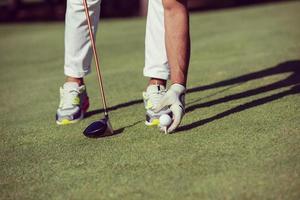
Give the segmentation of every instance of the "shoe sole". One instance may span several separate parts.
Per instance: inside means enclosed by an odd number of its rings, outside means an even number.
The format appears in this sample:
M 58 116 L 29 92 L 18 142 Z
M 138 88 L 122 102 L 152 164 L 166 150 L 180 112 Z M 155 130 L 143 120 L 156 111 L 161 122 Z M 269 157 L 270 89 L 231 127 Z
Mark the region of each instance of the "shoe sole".
M 153 119 L 151 122 L 145 121 L 145 125 L 147 126 L 151 126 L 149 127 L 154 126 L 159 126 L 160 122 L 159 124 L 159 119 Z
M 56 121 L 56 124 L 59 125 L 66 125 L 73 124 L 78 122 L 84 118 L 84 112 L 82 112 L 80 117 L 78 119 L 74 120 L 64 119 L 60 121 Z

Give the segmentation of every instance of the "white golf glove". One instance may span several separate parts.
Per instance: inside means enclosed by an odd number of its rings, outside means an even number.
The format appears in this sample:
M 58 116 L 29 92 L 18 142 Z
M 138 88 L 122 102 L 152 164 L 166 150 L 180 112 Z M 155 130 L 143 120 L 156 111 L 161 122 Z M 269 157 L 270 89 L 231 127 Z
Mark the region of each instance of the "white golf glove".
M 183 85 L 177 84 L 172 84 L 169 89 L 164 96 L 157 105 L 157 106 L 153 108 L 154 112 L 158 112 L 165 107 L 169 107 L 172 112 L 173 117 L 171 125 L 168 128 L 167 132 L 173 132 L 179 125 L 183 116 L 184 116 L 185 106 L 185 95 L 186 89 Z

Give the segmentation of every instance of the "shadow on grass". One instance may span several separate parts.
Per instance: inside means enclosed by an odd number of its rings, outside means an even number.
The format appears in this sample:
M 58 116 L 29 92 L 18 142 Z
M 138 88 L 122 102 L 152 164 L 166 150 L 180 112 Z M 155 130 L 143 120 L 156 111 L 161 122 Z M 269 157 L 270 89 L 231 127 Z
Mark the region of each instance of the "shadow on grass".
M 142 120 L 138 120 L 140 121 L 137 121 L 133 123 L 130 125 L 117 129 L 112 132 L 114 133 L 110 135 L 100 136 L 100 134 L 97 138 L 97 136 L 89 137 L 88 138 L 96 139 L 103 138 L 108 138 L 116 136 L 120 134 L 127 128 L 128 128 L 132 127 L 141 122 L 142 122 Z
M 144 120 L 141 120 L 137 121 L 130 125 L 120 128 L 116 130 L 114 130 L 114 135 L 120 134 L 121 133 L 127 128 L 133 127 L 134 126 L 143 121 Z
M 235 107 L 209 118 L 204 119 L 182 126 L 177 129 L 177 132 L 189 130 L 206 124 L 233 114 L 261 105 L 283 98 L 283 97 L 300 93 L 300 60 L 295 60 L 293 61 L 288 61 L 271 68 L 241 76 L 236 78 L 231 79 L 219 82 L 209 85 L 190 89 L 190 92 L 197 92 L 209 89 L 227 86 L 235 84 L 238 84 L 253 80 L 260 79 L 269 76 L 286 73 L 292 73 L 288 77 L 284 79 L 271 84 L 266 85 L 261 87 L 249 90 L 214 100 L 190 106 L 186 108 L 186 112 L 192 112 L 197 109 L 207 107 L 213 106 L 221 103 L 225 103 L 230 101 L 244 98 L 252 96 L 259 94 L 266 93 L 270 91 L 290 86 L 290 88 L 282 92 L 277 93 L 269 96 L 257 99 Z
M 111 111 L 119 109 L 126 107 L 132 106 L 134 105 L 143 103 L 143 100 L 141 99 L 137 100 L 134 100 L 124 103 L 119 104 L 108 108 L 108 111 Z M 96 110 L 90 111 L 85 114 L 84 118 L 87 118 L 92 116 L 96 114 L 102 113 L 105 111 L 102 109 L 98 109 Z
M 186 113 L 192 112 L 196 110 L 201 108 L 208 107 L 227 102 L 252 96 L 259 94 L 266 93 L 270 91 L 290 86 L 290 88 L 282 92 L 258 99 L 251 101 L 228 110 L 209 118 L 196 121 L 190 124 L 185 125 L 178 128 L 177 131 L 178 132 L 189 130 L 206 124 L 225 117 L 230 115 L 236 113 L 261 105 L 268 103 L 286 96 L 292 95 L 300 93 L 300 60 L 293 60 L 282 63 L 270 68 L 241 76 L 207 85 L 191 88 L 187 90 L 187 93 L 192 93 L 199 92 L 211 89 L 215 89 L 220 87 L 231 86 L 228 88 L 234 87 L 234 85 L 244 83 L 248 81 L 255 80 L 270 76 L 275 75 L 286 73 L 291 73 L 291 75 L 284 79 L 277 82 L 260 87 L 235 94 L 226 96 L 221 98 L 210 101 L 189 106 L 186 109 Z M 142 103 L 143 99 L 139 99 L 116 105 L 109 108 L 109 111 L 115 110 L 126 107 L 131 106 Z M 87 112 L 85 117 L 89 117 L 96 114 L 103 112 L 103 109 Z M 203 99 L 202 98 L 192 102 L 194 103 Z M 217 93 L 223 92 L 228 89 L 225 89 Z

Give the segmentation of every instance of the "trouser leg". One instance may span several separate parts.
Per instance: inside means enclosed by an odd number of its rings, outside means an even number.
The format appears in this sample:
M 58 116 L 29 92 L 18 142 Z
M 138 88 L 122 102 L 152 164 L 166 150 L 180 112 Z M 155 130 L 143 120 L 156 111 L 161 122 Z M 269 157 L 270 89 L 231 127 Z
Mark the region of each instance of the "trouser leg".
M 82 78 L 90 72 L 90 68 L 92 57 L 92 51 L 87 22 L 86 18 L 83 4 L 82 0 L 67 0 L 67 6 L 65 24 L 65 58 L 64 71 L 65 75 L 71 77 Z M 92 26 L 94 34 L 96 35 L 97 27 L 99 21 L 100 11 L 100 6 L 101 0 L 87 0 L 91 18 Z
M 144 76 L 154 78 L 162 79 L 167 80 L 170 76 L 170 70 L 168 64 L 165 42 L 164 14 L 163 3 L 162 5 L 162 0 L 149 0 L 148 5 L 148 9 L 146 29 L 145 48 L 145 59 Z

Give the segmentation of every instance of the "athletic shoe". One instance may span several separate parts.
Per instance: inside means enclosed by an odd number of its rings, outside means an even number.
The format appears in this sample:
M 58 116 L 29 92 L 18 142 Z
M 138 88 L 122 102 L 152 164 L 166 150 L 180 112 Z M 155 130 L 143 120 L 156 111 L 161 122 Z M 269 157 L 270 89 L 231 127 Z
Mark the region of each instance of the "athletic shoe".
M 167 107 L 161 110 L 160 112 L 156 113 L 152 110 L 158 103 L 165 94 L 167 91 L 163 85 L 149 85 L 147 88 L 146 92 L 143 92 L 143 96 L 144 104 L 146 111 L 146 118 L 145 125 L 150 126 L 158 126 L 159 124 L 159 117 L 163 114 L 170 114 L 171 112 L 169 108 Z
M 74 82 L 66 82 L 60 89 L 60 104 L 56 114 L 56 123 L 59 125 L 65 125 L 74 123 L 79 121 L 79 120 L 83 119 L 84 115 L 84 113 L 88 110 L 89 104 L 89 99 L 87 95 L 86 88 L 84 85 L 80 86 L 78 86 L 78 84 Z

